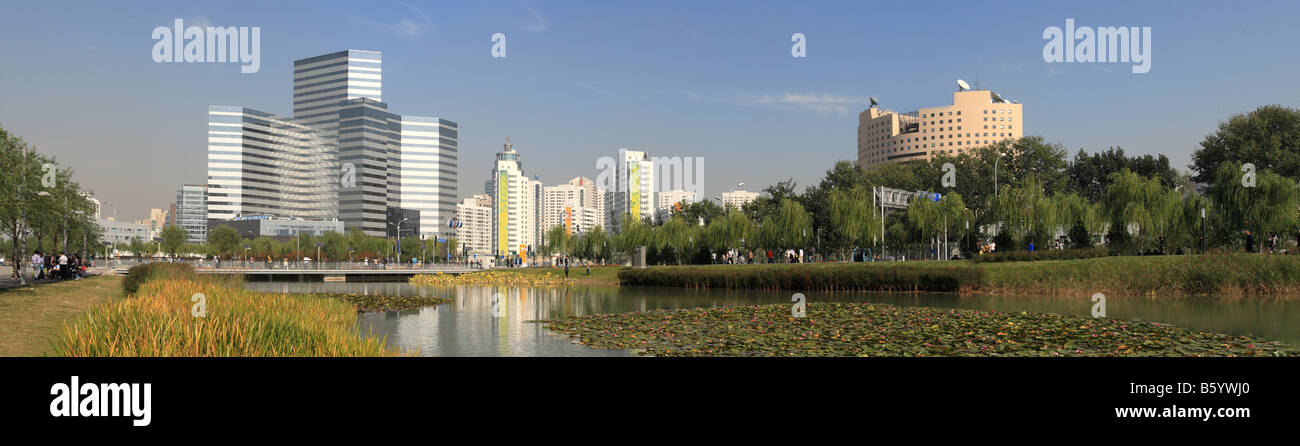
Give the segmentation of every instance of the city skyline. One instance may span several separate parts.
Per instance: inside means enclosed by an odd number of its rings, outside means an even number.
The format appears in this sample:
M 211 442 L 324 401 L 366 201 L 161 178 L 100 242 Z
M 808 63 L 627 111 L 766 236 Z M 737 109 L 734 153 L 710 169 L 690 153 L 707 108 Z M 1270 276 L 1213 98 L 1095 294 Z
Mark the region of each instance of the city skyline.
M 1270 14 L 1200 2 L 1179 2 L 1173 18 L 1168 3 L 1074 5 L 997 5 L 949 12 L 913 11 L 894 4 L 739 5 L 537 4 L 523 2 L 500 5 L 459 5 L 454 11 L 423 4 L 392 3 L 366 7 L 326 4 L 317 12 L 278 4 L 227 6 L 158 4 L 40 6 L 0 18 L 0 42 L 28 41 L 21 36 L 45 35 L 49 38 L 7 48 L 20 63 L 0 74 L 6 100 L 0 106 L 0 122 L 67 166 L 126 222 L 146 216 L 149 208 L 165 208 L 181 185 L 205 182 L 205 120 L 208 104 L 238 105 L 288 116 L 293 60 L 348 48 L 383 52 L 391 109 L 452 118 L 462 126 L 459 200 L 474 194 L 496 149 L 507 134 L 529 151 L 529 172 L 549 185 L 593 173 L 595 160 L 621 147 L 728 161 L 708 163 L 703 196 L 713 196 L 742 181 L 753 191 L 792 177 L 802 188 L 816 181 L 837 160 L 854 160 L 857 114 L 867 109 L 866 96 L 879 97 L 882 107 L 903 111 L 944 104 L 955 78 L 982 83 L 1025 104 L 1031 118 L 1024 133 L 1062 144 L 1071 156 L 1081 148 L 1092 154 L 1117 145 L 1131 154 L 1165 154 L 1183 171 L 1196 144 L 1220 122 L 1264 104 L 1296 105 L 1300 92 L 1287 78 L 1300 62 L 1284 56 L 1284 44 L 1300 36 L 1286 21 L 1300 9 L 1295 3 L 1269 2 Z M 188 24 L 262 27 L 260 71 L 244 75 L 234 64 L 157 64 L 149 59 L 149 31 L 179 17 Z M 1127 64 L 1052 64 L 1043 62 L 1044 28 L 1063 26 L 1070 17 L 1081 25 L 1150 26 L 1154 37 L 1150 72 L 1132 75 Z M 509 37 L 509 57 L 492 59 L 490 36 L 497 31 Z M 807 58 L 790 57 L 792 33 L 807 34 Z M 906 46 L 882 45 L 886 35 L 914 36 Z M 68 25 L 53 33 L 33 28 L 54 18 Z M 76 122 L 80 131 L 68 132 L 66 122 Z

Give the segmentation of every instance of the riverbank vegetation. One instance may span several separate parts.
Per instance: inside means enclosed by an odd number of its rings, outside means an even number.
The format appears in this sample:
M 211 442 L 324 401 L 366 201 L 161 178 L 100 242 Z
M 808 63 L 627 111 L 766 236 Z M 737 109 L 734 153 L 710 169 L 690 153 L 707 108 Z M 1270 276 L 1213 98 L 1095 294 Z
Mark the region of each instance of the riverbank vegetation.
M 394 356 L 400 353 L 385 345 L 384 339 L 358 337 L 356 322 L 357 307 L 345 300 L 308 295 L 251 292 L 224 279 L 184 275 L 183 268 L 168 267 L 150 269 L 151 277 L 137 286 L 134 292 L 125 298 L 91 306 L 83 316 L 64 326 L 54 345 L 54 353 L 65 356 Z M 196 294 L 202 294 L 202 316 L 194 316 L 200 301 L 195 299 Z M 182 272 L 174 278 L 163 271 Z M 137 270 L 138 277 L 147 274 Z
M 371 312 L 399 311 L 439 305 L 449 303 L 451 299 L 440 297 L 372 295 L 350 293 L 346 294 L 338 293 L 312 293 L 305 295 L 318 298 L 343 300 L 352 304 L 358 313 Z
M 1299 353 L 1291 346 L 1259 338 L 1195 332 L 1157 323 L 1082 318 L 1041 313 L 1012 313 L 855 303 L 808 303 L 804 317 L 792 317 L 790 304 L 706 308 L 638 313 L 585 315 L 543 322 L 548 329 L 577 338 L 581 344 L 599 348 L 634 349 L 643 354 L 659 356 L 1094 356 L 1120 357 L 1135 356 L 1294 356 Z
M 946 292 L 1039 295 L 1080 294 L 1147 295 L 1181 298 L 1200 296 L 1227 298 L 1300 299 L 1300 256 L 1251 254 L 1214 254 L 1177 256 L 1130 256 L 1056 260 L 993 262 L 874 262 L 764 265 L 660 266 L 638 269 L 626 268 L 618 272 L 622 285 L 747 289 L 880 291 L 893 292 L 934 291 Z
M 1105 257 L 1109 254 L 1105 247 L 1094 247 L 1092 248 L 1083 248 L 1056 250 L 1018 251 L 1009 251 L 989 253 L 976 256 L 970 259 L 977 262 L 1013 262 L 1047 260 L 1064 260 Z
M 971 291 L 983 282 L 983 270 L 964 263 L 945 264 L 933 263 L 881 263 L 763 264 L 751 265 L 689 266 L 664 266 L 642 269 L 624 269 L 618 273 L 621 284 L 628 285 L 779 290 L 821 290 L 911 292 L 919 291 L 948 292 Z
M 985 270 L 985 281 L 977 291 L 998 294 L 1062 294 L 1073 293 L 1087 295 L 1099 292 L 1108 295 L 1147 295 L 1169 297 L 1208 296 L 1220 298 L 1300 299 L 1300 260 L 1297 256 L 1254 254 L 1212 254 L 1176 256 L 1132 256 L 1056 261 L 992 263 L 980 264 Z

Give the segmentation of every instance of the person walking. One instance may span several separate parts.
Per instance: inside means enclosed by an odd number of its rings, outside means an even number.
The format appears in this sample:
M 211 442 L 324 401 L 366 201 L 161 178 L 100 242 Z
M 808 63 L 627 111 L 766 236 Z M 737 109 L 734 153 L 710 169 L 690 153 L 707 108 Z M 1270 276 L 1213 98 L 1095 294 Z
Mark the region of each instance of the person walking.
M 565 275 L 565 279 L 569 278 L 569 268 L 570 270 L 569 260 L 566 256 L 563 259 Z
M 66 279 L 68 276 L 68 258 L 65 253 L 60 251 L 58 257 L 57 264 L 58 276 L 60 280 Z
M 33 255 L 31 260 L 35 275 L 36 278 L 33 280 L 43 280 L 45 273 L 44 264 L 44 260 L 42 256 L 42 252 L 38 249 Z

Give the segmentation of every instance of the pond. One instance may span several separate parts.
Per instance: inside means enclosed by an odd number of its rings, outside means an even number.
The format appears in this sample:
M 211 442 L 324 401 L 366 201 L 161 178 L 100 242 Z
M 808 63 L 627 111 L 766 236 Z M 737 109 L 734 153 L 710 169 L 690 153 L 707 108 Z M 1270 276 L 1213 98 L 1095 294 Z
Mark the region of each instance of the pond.
M 633 352 L 591 348 L 577 344 L 572 339 L 557 335 L 530 321 L 578 315 L 705 307 L 779 303 L 791 304 L 791 292 L 740 290 L 696 290 L 673 288 L 601 286 L 579 286 L 548 288 L 470 286 L 438 287 L 414 286 L 404 282 L 250 282 L 245 285 L 255 291 L 298 293 L 317 292 L 450 297 L 450 304 L 411 310 L 357 315 L 361 335 L 384 337 L 390 345 L 425 356 L 631 356 Z M 1177 300 L 1134 297 L 1108 297 L 1105 314 L 1114 319 L 1156 321 L 1194 330 L 1266 337 L 1300 347 L 1300 302 L 1270 302 L 1213 300 Z M 804 292 L 807 302 L 873 302 L 909 306 L 1054 313 L 1089 317 L 1093 306 L 1089 296 L 998 296 L 945 294 L 941 293 L 907 294 Z

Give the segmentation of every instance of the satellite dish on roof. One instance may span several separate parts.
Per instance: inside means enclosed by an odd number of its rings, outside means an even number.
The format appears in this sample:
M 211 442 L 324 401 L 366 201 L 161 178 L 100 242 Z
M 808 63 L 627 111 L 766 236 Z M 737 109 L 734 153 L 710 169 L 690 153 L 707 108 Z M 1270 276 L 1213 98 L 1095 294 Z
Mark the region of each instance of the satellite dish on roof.
M 991 94 L 991 98 L 996 102 L 1005 102 L 1003 98 L 998 94 L 995 92 L 990 92 Z
M 873 97 L 869 97 L 871 107 L 875 107 L 879 104 L 878 103 L 877 99 Z
M 957 87 L 958 85 L 960 91 L 970 90 L 970 85 L 963 80 L 961 79 L 957 79 Z

